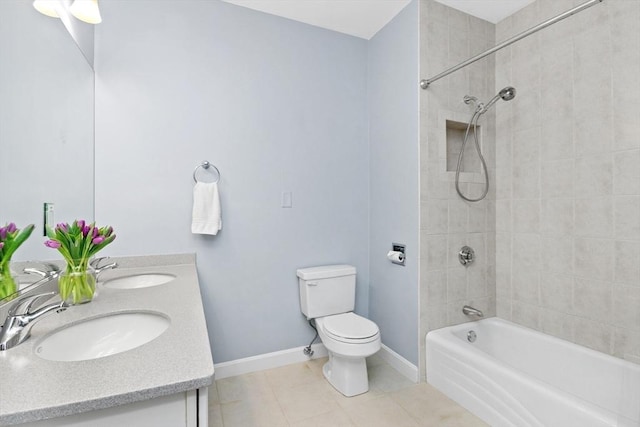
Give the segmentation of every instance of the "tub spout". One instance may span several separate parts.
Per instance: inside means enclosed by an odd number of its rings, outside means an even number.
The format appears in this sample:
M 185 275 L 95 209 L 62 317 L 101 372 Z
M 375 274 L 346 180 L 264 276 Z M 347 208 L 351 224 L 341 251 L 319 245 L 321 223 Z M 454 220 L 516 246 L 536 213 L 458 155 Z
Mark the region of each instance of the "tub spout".
M 484 317 L 483 312 L 477 309 L 467 305 L 464 305 L 462 309 L 463 314 L 468 315 L 466 316 L 471 316 Z

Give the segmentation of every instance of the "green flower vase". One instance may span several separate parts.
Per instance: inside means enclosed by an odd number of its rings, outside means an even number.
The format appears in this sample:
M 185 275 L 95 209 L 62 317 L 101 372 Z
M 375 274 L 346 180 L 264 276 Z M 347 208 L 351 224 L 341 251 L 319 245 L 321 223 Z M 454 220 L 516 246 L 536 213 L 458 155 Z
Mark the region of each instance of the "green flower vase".
M 15 280 L 12 275 L 9 266 L 9 262 L 0 264 L 0 300 L 1 300 L 15 294 L 17 290 L 17 286 Z
M 65 271 L 59 276 L 58 283 L 60 298 L 71 305 L 77 305 L 87 303 L 93 300 L 96 294 L 96 282 L 95 273 L 93 269 L 89 267 L 87 262 L 82 261 L 74 264 L 68 264 Z

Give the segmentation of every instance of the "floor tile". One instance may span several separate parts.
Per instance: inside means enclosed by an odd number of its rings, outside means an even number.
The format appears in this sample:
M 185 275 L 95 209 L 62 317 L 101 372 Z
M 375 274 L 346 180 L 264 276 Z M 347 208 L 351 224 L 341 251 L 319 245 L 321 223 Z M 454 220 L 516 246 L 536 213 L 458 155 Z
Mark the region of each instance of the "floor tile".
M 220 403 L 209 403 L 208 414 L 208 427 L 224 427 L 222 415 L 222 409 Z
M 369 375 L 369 383 L 370 389 L 378 389 L 384 392 L 390 392 L 414 385 L 414 383 L 387 364 L 382 364 L 373 366 L 368 369 Z
M 313 373 L 320 378 L 324 378 L 324 375 L 322 370 L 324 365 L 328 361 L 328 357 L 322 357 L 324 358 L 320 358 L 309 360 L 306 364 Z
M 347 398 L 334 389 L 323 376 L 322 367 L 328 358 L 322 358 L 278 368 L 217 380 L 209 389 L 209 427 L 367 427 L 479 427 L 485 424 L 427 383 L 415 384 L 396 371 L 378 355 L 367 359 L 370 391 L 361 395 Z
M 291 427 L 356 427 L 344 410 L 339 409 L 334 411 L 329 412 L 293 423 L 290 423 Z
M 223 424 L 224 427 L 289 427 L 289 424 L 279 404 L 275 401 L 270 402 L 240 401 L 234 401 L 221 404 Z
M 486 426 L 486 424 L 473 415 L 430 385 L 425 383 L 420 383 L 392 393 L 391 394 L 392 399 L 405 409 L 412 417 L 418 421 L 420 426 L 427 427 L 474 427 Z
M 219 396 L 219 401 L 223 403 L 241 400 L 250 401 L 275 401 L 275 396 L 267 377 L 266 371 L 262 371 L 223 379 L 216 381 L 217 389 Z
M 219 403 L 219 400 L 220 401 L 216 382 L 215 382 L 209 387 L 208 392 L 208 401 L 210 405 L 212 404 Z
M 272 369 L 265 372 L 269 383 L 274 389 L 293 387 L 311 382 L 316 381 L 320 378 L 318 374 L 307 365 L 307 362 L 303 362 Z
M 490 426 L 472 414 L 461 408 L 442 408 L 442 410 L 433 413 L 431 417 L 423 419 L 419 422 L 421 427 L 488 427 Z
M 314 417 L 328 412 L 337 411 L 339 407 L 334 397 L 335 392 L 325 379 L 318 379 L 307 384 L 303 384 L 289 388 L 280 388 L 275 391 L 276 397 L 285 415 L 290 422 L 296 422 L 304 419 Z
M 347 413 L 357 427 L 419 427 L 419 424 L 398 404 L 390 396 L 384 396 L 379 398 L 369 400 L 345 409 Z
M 352 406 L 360 404 L 364 402 L 384 396 L 386 393 L 379 389 L 375 388 L 371 388 L 371 383 L 370 388 L 368 392 L 356 396 L 348 397 L 343 395 L 337 391 L 335 391 L 334 398 L 338 404 L 343 408 L 348 408 Z
M 366 359 L 366 363 L 368 368 L 375 366 L 383 365 L 387 364 L 381 356 L 377 353 L 367 358 Z

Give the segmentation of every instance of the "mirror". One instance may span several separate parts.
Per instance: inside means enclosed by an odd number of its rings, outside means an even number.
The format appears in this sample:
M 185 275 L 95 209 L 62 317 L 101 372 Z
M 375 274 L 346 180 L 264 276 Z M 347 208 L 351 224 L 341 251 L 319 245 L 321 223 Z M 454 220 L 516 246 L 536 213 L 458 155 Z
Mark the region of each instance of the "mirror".
M 54 203 L 54 222 L 70 222 L 77 218 L 92 220 L 94 216 L 94 72 L 61 21 L 38 13 L 29 0 L 1 0 L 0 5 L 0 184 L 3 190 L 0 199 L 0 224 L 13 221 L 21 228 L 31 223 L 36 225 L 34 232 L 12 257 L 12 261 L 60 259 L 59 254 L 43 245 L 43 203 Z

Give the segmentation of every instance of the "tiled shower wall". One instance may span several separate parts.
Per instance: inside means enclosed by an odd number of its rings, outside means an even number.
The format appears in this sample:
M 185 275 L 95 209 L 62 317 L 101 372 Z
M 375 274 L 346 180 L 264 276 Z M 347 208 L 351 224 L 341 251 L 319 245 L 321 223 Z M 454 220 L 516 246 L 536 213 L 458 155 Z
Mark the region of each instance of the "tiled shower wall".
M 514 85 L 518 92 L 513 102 L 497 104 L 496 195 L 496 240 L 497 312 L 498 316 L 601 351 L 640 362 L 640 0 L 610 0 L 599 4 L 500 51 L 496 56 L 496 88 Z M 539 0 L 496 26 L 497 41 L 503 40 L 580 3 L 572 0 Z
M 462 102 L 465 95 L 473 95 L 486 103 L 494 94 L 494 58 L 488 58 L 433 83 L 426 91 L 421 90 L 421 190 L 420 343 L 420 372 L 424 377 L 424 342 L 427 331 L 469 320 L 461 312 L 463 305 L 470 304 L 484 311 L 488 317 L 495 315 L 495 186 L 491 186 L 488 197 L 480 203 L 465 203 L 456 193 L 454 185 L 455 171 L 447 171 L 447 163 L 454 163 L 447 156 L 455 156 L 455 149 L 447 149 L 446 136 L 446 121 L 468 122 L 475 108 Z M 423 78 L 432 76 L 494 45 L 495 41 L 495 26 L 485 21 L 475 18 L 431 0 L 421 0 L 421 74 Z M 483 150 L 493 180 L 495 173 L 495 116 L 493 111 L 485 115 L 481 121 Z M 465 194 L 475 197 L 482 191 L 483 178 L 476 162 L 475 171 L 465 176 L 465 181 L 461 186 Z M 466 269 L 459 263 L 457 253 L 463 245 L 470 245 L 476 252 L 476 262 Z

